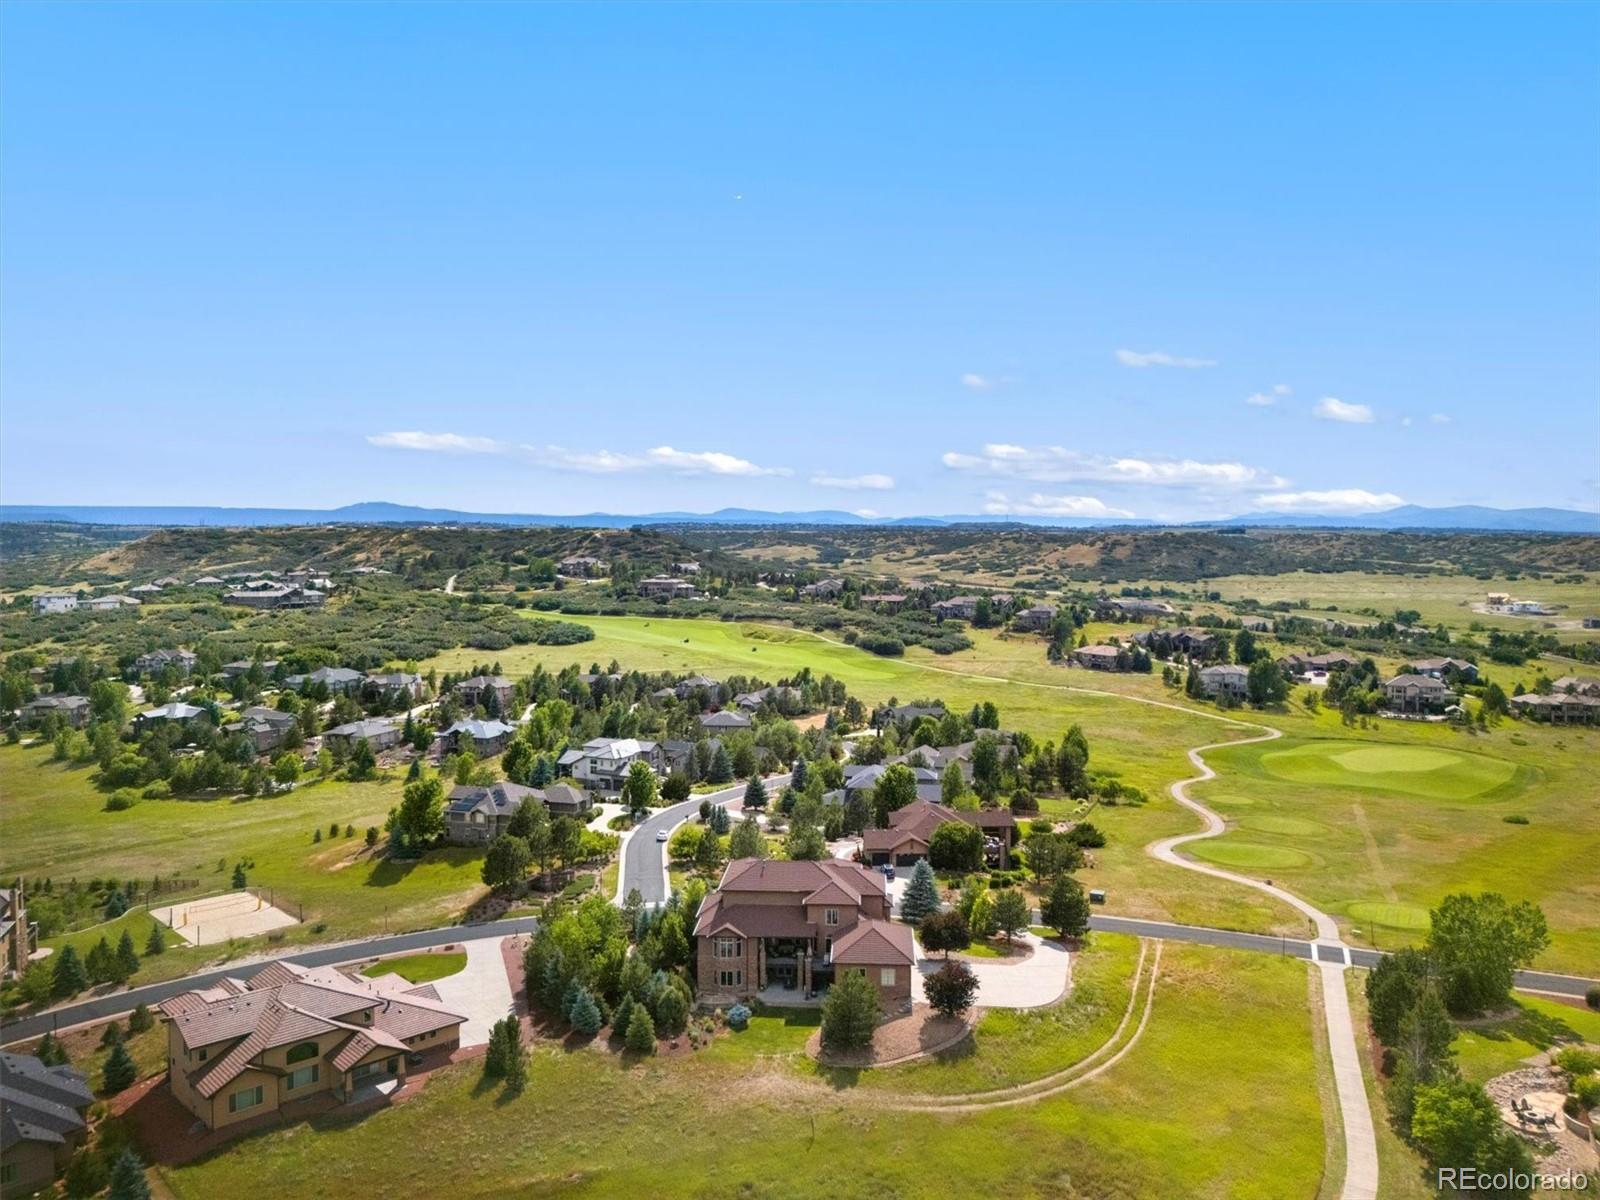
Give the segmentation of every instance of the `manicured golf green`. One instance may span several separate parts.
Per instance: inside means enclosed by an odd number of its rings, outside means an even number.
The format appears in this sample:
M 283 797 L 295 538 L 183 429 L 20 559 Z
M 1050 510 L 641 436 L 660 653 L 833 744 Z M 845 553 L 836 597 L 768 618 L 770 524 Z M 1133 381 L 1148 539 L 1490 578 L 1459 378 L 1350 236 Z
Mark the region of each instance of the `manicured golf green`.
M 1194 857 L 1229 867 L 1260 869 L 1282 869 L 1309 866 L 1313 860 L 1311 854 L 1289 847 L 1265 845 L 1237 840 L 1230 836 L 1225 836 L 1187 844 L 1182 849 Z
M 1263 771 L 1285 781 L 1386 791 L 1432 799 L 1459 800 L 1482 796 L 1512 780 L 1518 774 L 1515 764 L 1496 757 L 1437 747 L 1333 741 L 1317 741 L 1262 753 L 1260 761 Z
M 1238 822 L 1241 828 L 1251 831 L 1307 838 L 1314 838 L 1331 832 L 1328 826 L 1322 822 L 1300 817 L 1264 813 L 1247 815 Z
M 1431 926 L 1428 910 L 1416 905 L 1386 902 L 1358 901 L 1347 906 L 1346 910 L 1352 920 L 1397 930 L 1425 931 Z

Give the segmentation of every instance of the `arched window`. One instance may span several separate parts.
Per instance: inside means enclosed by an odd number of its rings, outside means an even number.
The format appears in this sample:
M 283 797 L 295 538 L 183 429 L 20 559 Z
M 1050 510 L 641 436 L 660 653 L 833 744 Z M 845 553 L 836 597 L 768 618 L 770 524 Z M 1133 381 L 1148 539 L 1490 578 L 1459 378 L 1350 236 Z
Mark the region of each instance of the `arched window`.
M 309 1041 L 292 1046 L 287 1052 L 286 1060 L 289 1064 L 317 1057 L 319 1053 L 319 1048 L 317 1042 Z

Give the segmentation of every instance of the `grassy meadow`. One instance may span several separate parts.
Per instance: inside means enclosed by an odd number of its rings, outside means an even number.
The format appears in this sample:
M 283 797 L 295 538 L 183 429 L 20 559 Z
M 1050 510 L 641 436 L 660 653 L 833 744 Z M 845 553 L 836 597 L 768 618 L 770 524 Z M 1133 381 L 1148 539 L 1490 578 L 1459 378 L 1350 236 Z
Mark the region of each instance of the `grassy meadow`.
M 485 890 L 480 879 L 482 849 L 447 848 L 406 865 L 372 857 L 363 840 L 367 826 L 380 825 L 400 797 L 402 775 L 359 784 L 336 780 L 304 784 L 286 795 L 236 800 L 143 800 L 123 812 L 104 812 L 105 795 L 90 785 L 90 770 L 53 762 L 48 747 L 0 746 L 0 820 L 6 833 L 0 845 L 0 876 L 25 875 L 36 887 L 47 876 L 58 886 L 68 879 L 178 877 L 200 882 L 188 896 L 230 891 L 234 863 L 246 861 L 248 884 L 273 890 L 275 903 L 305 917 L 303 924 L 284 929 L 285 941 L 330 941 L 390 930 L 424 928 L 456 920 Z M 183 974 L 203 964 L 263 946 L 262 938 L 230 946 L 187 947 L 169 933 L 167 953 L 144 960 L 136 983 Z M 142 953 L 151 918 L 137 909 L 117 921 L 53 939 L 52 945 L 70 940 L 82 950 L 107 932 L 113 943 L 126 925 Z M 340 826 L 339 837 L 328 836 L 334 822 Z
M 1105 1074 L 1072 1091 L 1030 1105 L 958 1114 L 890 1111 L 891 1087 L 910 1093 L 938 1080 L 931 1074 L 892 1069 L 866 1087 L 852 1074 L 824 1076 L 802 1055 L 812 1022 L 774 1015 L 700 1053 L 631 1064 L 590 1049 L 536 1048 L 525 1093 L 511 1100 L 480 1087 L 476 1062 L 441 1072 L 414 1100 L 360 1120 L 319 1119 L 245 1138 L 220 1155 L 157 1173 L 174 1197 L 341 1197 L 367 1194 L 382 1163 L 405 1161 L 409 1189 L 470 1199 L 506 1196 L 884 1197 L 1017 1196 L 1170 1196 L 1313 1200 L 1323 1183 L 1324 1139 L 1305 965 L 1259 956 L 1172 945 L 1167 951 L 1150 1024 L 1129 1055 Z M 1041 1065 L 1057 1071 L 1087 1053 L 1086 1042 Z M 1238 1012 L 1249 1007 L 1254 1037 L 1238 1038 Z M 1199 1079 L 1205 1087 L 1178 1088 L 1175 1081 Z

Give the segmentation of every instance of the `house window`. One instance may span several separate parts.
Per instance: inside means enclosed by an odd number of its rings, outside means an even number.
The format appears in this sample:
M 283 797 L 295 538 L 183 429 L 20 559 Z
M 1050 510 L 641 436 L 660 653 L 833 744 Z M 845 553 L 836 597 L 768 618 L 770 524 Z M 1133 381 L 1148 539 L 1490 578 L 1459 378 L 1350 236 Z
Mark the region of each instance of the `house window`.
M 891 987 L 895 985 L 897 976 L 896 968 L 880 968 L 879 982 L 882 987 Z
M 319 1046 L 314 1040 L 293 1045 L 286 1053 L 286 1063 L 294 1063 L 317 1057 L 319 1052 Z
M 296 1090 L 317 1082 L 320 1076 L 319 1064 L 314 1064 L 298 1069 L 290 1073 L 286 1080 L 286 1090 L 291 1091 Z
M 252 1088 L 244 1089 L 231 1094 L 229 1098 L 229 1113 L 236 1113 L 261 1105 L 264 1101 L 264 1088 L 261 1084 Z
M 19 1173 L 19 1164 L 14 1162 L 0 1165 L 0 1184 L 12 1184 L 17 1180 Z
M 836 908 L 826 908 L 824 916 L 826 926 L 839 926 L 839 910 Z
M 742 970 L 723 970 L 718 973 L 719 986 L 726 987 L 737 987 L 742 986 Z
M 400 1065 L 400 1058 L 396 1056 L 388 1059 L 386 1063 L 386 1070 L 391 1074 L 399 1073 Z
M 740 939 L 734 938 L 719 938 L 715 940 L 714 957 L 721 959 L 734 959 L 742 956 L 742 945 Z
M 825 939 L 824 952 L 824 961 L 827 962 L 831 961 L 833 945 L 833 938 L 830 936 Z
M 196 1053 L 197 1060 L 203 1062 L 207 1060 L 208 1052 L 207 1048 L 200 1048 Z

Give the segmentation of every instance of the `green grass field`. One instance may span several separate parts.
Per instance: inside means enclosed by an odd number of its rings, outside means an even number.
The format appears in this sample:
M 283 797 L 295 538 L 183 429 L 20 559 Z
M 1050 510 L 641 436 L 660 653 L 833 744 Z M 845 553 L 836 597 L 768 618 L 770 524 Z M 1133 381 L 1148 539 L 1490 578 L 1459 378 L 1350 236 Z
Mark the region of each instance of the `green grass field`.
M 361 973 L 368 977 L 375 977 L 396 972 L 412 984 L 421 984 L 454 975 L 464 969 L 467 959 L 465 952 L 452 953 L 426 953 L 382 960 L 367 967 Z
M 1321 1182 L 1325 1150 L 1304 965 L 1273 958 L 1174 946 L 1168 949 L 1153 1017 L 1140 1043 L 1108 1073 L 1073 1091 L 1032 1105 L 957 1115 L 887 1111 L 886 1089 L 808 1075 L 792 1058 L 814 1027 L 783 1016 L 759 1018 L 748 1033 L 720 1039 L 716 1051 L 629 1066 L 591 1051 L 541 1047 L 533 1057 L 527 1091 L 511 1101 L 479 1088 L 476 1062 L 448 1069 L 410 1102 L 359 1120 L 322 1119 L 245 1138 L 225 1153 L 159 1175 L 179 1200 L 227 1196 L 283 1199 L 367 1195 L 387 1163 L 405 1161 L 408 1190 L 472 1199 L 508 1196 L 900 1197 L 1176 1196 L 1249 1200 L 1314 1200 Z M 1236 1037 L 1240 1008 L 1250 1009 L 1252 1037 Z M 738 1036 L 751 1042 L 721 1050 Z M 903 1087 L 920 1082 L 902 1071 Z
M 177 877 L 199 880 L 192 895 L 230 891 L 233 863 L 252 860 L 248 884 L 272 889 L 277 905 L 304 916 L 303 923 L 283 930 L 285 942 L 324 941 L 391 930 L 424 928 L 456 920 L 485 889 L 480 880 L 482 850 L 459 848 L 435 851 L 413 865 L 372 858 L 362 836 L 369 825 L 381 826 L 388 811 L 400 799 L 400 776 L 367 783 L 332 781 L 303 786 L 284 796 L 234 801 L 144 800 L 124 812 L 104 812 L 104 795 L 89 785 L 89 771 L 51 762 L 48 749 L 0 745 L 0 876 L 26 875 L 36 885 L 47 876 L 58 886 L 68 879 Z M 185 947 L 169 934 L 167 954 L 146 959 L 134 981 L 147 982 L 185 973 L 204 963 L 262 948 L 261 938 L 233 946 Z M 66 936 L 82 950 L 108 932 L 113 943 L 127 924 L 141 953 L 150 918 L 138 909 L 117 922 Z M 340 823 L 340 837 L 327 836 L 334 821 Z M 341 831 L 349 824 L 357 833 L 346 839 Z
M 1541 904 L 1551 925 L 1552 945 L 1539 964 L 1549 969 L 1593 976 L 1600 965 L 1600 810 L 1593 804 L 1595 771 L 1600 770 L 1600 731 L 1504 726 L 1488 735 L 1469 736 L 1442 726 L 1382 724 L 1374 731 L 1353 734 L 1326 712 L 1314 721 L 1265 718 L 1296 735 L 1278 741 L 1223 749 L 1207 754 L 1219 778 L 1194 787 L 1191 794 L 1229 819 L 1229 833 L 1185 848 L 1196 858 L 1271 877 L 1338 917 L 1352 941 L 1387 947 L 1414 942 L 1427 931 L 1427 910 L 1452 890 L 1493 890 Z M 1528 825 L 1507 824 L 1503 818 L 1514 813 L 1529 817 Z

